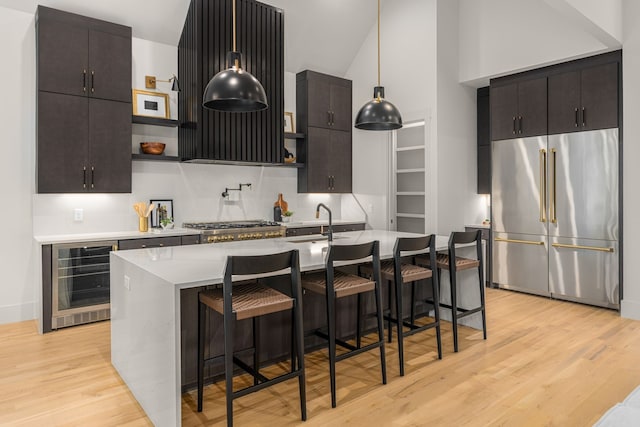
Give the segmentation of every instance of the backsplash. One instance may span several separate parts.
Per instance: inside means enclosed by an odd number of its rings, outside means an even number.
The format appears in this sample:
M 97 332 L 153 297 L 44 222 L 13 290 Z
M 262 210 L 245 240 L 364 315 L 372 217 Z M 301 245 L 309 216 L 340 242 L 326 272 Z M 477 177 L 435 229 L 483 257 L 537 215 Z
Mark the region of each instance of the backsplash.
M 137 216 L 132 206 L 135 202 L 142 201 L 148 203 L 150 199 L 172 199 L 174 204 L 174 218 L 177 226 L 186 221 L 260 219 L 273 220 L 273 205 L 279 193 L 283 193 L 285 199 L 289 204 L 289 210 L 294 212 L 293 221 L 315 220 L 315 206 L 321 202 L 327 204 L 332 210 L 335 219 L 364 220 L 364 214 L 352 208 L 351 195 L 297 194 L 297 170 L 292 168 L 169 163 L 165 162 L 133 161 L 132 194 L 34 194 L 33 206 L 34 235 L 42 235 L 136 230 L 138 225 Z M 221 194 L 226 187 L 237 188 L 239 183 L 251 183 L 251 189 L 243 188 L 238 201 L 229 201 L 222 198 Z M 83 222 L 74 221 L 74 209 L 83 209 Z M 348 218 L 342 215 L 342 197 L 349 198 L 346 203 Z

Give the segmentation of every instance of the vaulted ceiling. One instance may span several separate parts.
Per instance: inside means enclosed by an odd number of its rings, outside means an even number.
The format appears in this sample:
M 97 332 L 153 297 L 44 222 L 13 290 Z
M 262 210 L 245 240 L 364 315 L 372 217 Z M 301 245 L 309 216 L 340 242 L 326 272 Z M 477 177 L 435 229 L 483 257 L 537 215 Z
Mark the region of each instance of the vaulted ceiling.
M 344 75 L 376 19 L 376 0 L 263 0 L 262 2 L 281 8 L 285 11 L 285 66 L 287 71 L 296 72 L 308 68 L 336 75 Z M 76 0 L 0 0 L 0 6 L 19 10 L 34 14 L 38 4 L 87 16 L 131 26 L 134 37 L 177 46 L 190 0 L 108 0 L 98 1 Z

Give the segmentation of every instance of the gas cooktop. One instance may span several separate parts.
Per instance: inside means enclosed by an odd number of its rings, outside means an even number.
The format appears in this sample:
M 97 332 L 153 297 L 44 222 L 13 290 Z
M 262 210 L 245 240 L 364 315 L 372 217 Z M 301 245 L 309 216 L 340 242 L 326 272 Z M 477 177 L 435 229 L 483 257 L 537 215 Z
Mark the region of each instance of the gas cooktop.
M 280 224 L 275 222 L 259 220 L 244 220 L 242 221 L 233 221 L 211 222 L 189 222 L 183 223 L 183 227 L 187 228 L 203 230 L 229 230 L 249 228 L 268 227 L 280 227 Z

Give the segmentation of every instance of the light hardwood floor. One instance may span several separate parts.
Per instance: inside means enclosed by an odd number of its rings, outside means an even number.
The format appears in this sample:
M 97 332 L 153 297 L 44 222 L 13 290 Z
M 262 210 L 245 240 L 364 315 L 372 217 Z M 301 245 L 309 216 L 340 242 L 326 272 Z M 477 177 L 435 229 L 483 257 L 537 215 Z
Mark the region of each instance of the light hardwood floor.
M 307 370 L 308 426 L 345 425 L 382 426 L 464 425 L 516 426 L 529 425 L 578 426 L 591 425 L 610 407 L 620 401 L 640 383 L 640 322 L 622 319 L 613 311 L 498 290 L 487 290 L 488 340 L 483 342 L 481 332 L 462 327 L 459 353 L 453 354 L 450 324 L 445 321 L 443 332 L 444 353 L 442 361 L 436 359 L 433 331 L 418 334 L 405 341 L 406 375 L 399 378 L 396 341 L 387 347 L 388 385 L 381 386 L 377 352 L 372 352 L 337 363 L 338 407 L 331 410 L 326 352 L 321 351 L 306 355 Z M 131 426 L 151 424 L 110 363 L 109 321 L 66 329 L 43 335 L 37 335 L 33 321 L 0 326 L 0 425 Z M 264 425 L 277 426 L 300 425 L 297 381 L 291 381 L 236 400 L 234 404 L 235 425 Z M 205 413 L 195 413 L 195 392 L 183 396 L 183 424 L 187 426 L 225 424 L 224 390 L 221 383 L 205 389 Z

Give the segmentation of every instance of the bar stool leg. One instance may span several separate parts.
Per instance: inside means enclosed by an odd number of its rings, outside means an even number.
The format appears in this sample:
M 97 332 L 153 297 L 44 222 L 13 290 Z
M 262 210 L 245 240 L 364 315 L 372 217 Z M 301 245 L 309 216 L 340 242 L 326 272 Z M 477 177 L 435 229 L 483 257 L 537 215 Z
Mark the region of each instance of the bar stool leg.
M 362 307 L 361 309 L 362 301 L 362 294 L 358 292 L 357 297 L 357 308 L 356 331 L 356 344 L 357 348 L 361 348 L 362 321 L 361 317 L 362 313 Z
M 486 341 L 487 337 L 486 319 L 485 302 L 485 298 L 483 281 L 483 277 L 482 271 L 480 267 L 478 267 L 479 274 L 480 292 L 481 309 L 483 329 L 483 337 Z
M 336 337 L 335 322 L 335 292 L 331 292 L 327 289 L 326 295 L 327 305 L 327 317 L 329 345 L 330 382 L 331 390 L 332 409 L 336 407 L 336 379 L 335 375 L 336 353 L 336 346 L 335 341 Z
M 387 383 L 386 370 L 385 351 L 384 346 L 384 335 L 383 316 L 381 296 L 381 290 L 380 283 L 376 281 L 375 290 L 376 308 L 378 328 L 378 337 L 380 344 L 380 354 L 382 377 L 382 383 L 385 384 Z
M 205 311 L 205 307 L 202 302 L 198 302 L 198 359 L 197 363 L 198 375 L 197 409 L 198 412 L 202 412 L 203 402 L 203 393 L 204 371 L 204 352 L 205 330 L 205 324 L 206 318 Z
M 234 325 L 233 315 L 226 314 L 223 315 L 224 321 L 224 345 L 225 373 L 227 424 L 228 427 L 232 427 L 233 423 L 233 355 L 234 347 L 233 343 Z
M 404 357 L 403 340 L 404 336 L 403 329 L 403 283 L 399 283 L 395 282 L 396 292 L 396 306 L 397 328 L 397 334 L 398 348 L 399 360 L 400 376 L 404 376 Z
M 256 373 L 257 374 L 259 373 L 259 337 L 260 333 L 259 322 L 259 317 L 252 317 L 253 329 L 253 346 L 254 350 L 253 359 L 253 367 Z M 254 376 L 254 385 L 258 385 L 259 381 L 257 376 Z
M 458 329 L 457 324 L 458 318 L 456 286 L 456 274 L 455 269 L 450 267 L 449 273 L 450 277 L 451 310 L 452 320 L 453 335 L 454 345 L 454 352 L 458 352 Z
M 388 287 L 388 307 L 389 313 L 387 325 L 388 329 L 388 342 L 391 343 L 392 341 L 392 324 L 391 320 L 392 316 L 392 285 L 391 281 L 387 281 Z M 397 312 L 396 315 L 397 317 Z
M 439 282 L 438 284 L 433 276 L 430 280 L 431 280 L 432 286 L 432 293 L 434 304 L 434 315 L 436 323 L 436 338 L 437 342 L 438 358 L 442 360 L 442 354 L 441 331 L 440 323 L 439 300 Z
M 303 317 L 300 302 L 296 301 L 292 314 L 292 328 L 294 331 L 292 338 L 295 336 L 297 359 L 297 369 L 301 370 L 301 374 L 298 376 L 299 382 L 299 390 L 301 413 L 301 419 L 305 422 L 307 418 L 306 405 L 305 366 L 304 368 L 304 342 Z
M 415 324 L 415 304 L 416 286 L 415 288 L 416 282 L 412 280 L 411 285 L 411 302 L 410 317 L 410 321 L 412 325 Z

